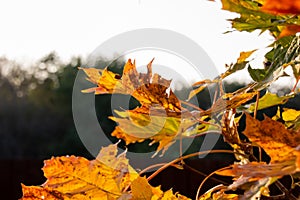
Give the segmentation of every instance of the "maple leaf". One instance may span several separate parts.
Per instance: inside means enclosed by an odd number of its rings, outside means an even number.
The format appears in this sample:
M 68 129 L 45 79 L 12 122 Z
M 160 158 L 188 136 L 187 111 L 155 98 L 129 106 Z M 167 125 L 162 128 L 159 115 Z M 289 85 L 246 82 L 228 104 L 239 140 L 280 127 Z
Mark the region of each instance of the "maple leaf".
M 300 14 L 300 2 L 296 0 L 266 0 L 263 5 L 261 9 L 266 12 L 268 12 L 274 14 Z
M 258 0 L 242 0 L 244 1 L 236 0 L 222 0 L 222 8 L 229 11 L 239 13 L 240 17 L 231 20 L 232 22 L 232 27 L 240 31 L 246 31 L 251 32 L 255 30 L 260 29 L 262 33 L 267 30 L 271 32 L 271 33 L 275 38 L 282 37 L 285 33 L 280 36 L 281 32 L 285 29 L 283 28 L 295 25 L 300 25 L 300 22 L 298 16 L 275 15 L 281 12 L 283 13 L 297 7 L 299 3 L 293 3 L 298 1 L 289 0 L 291 1 L 275 0 L 277 1 L 269 0 L 265 2 Z M 288 33 L 292 35 L 292 32 Z M 279 10 L 283 7 L 284 9 Z
M 266 116 L 263 121 L 259 121 L 255 119 L 248 114 L 246 114 L 246 128 L 243 133 L 248 137 L 251 142 L 255 143 L 264 149 L 266 153 L 270 156 L 272 165 L 274 163 L 283 163 L 292 161 L 292 166 L 295 166 L 295 170 L 300 171 L 300 151 L 298 150 L 300 142 L 300 132 L 286 129 L 286 128 L 282 123 L 275 121 L 270 118 Z
M 116 93 L 126 94 L 132 96 L 142 104 L 142 106 L 149 106 L 153 104 L 158 104 L 162 106 L 167 110 L 180 111 L 181 109 L 180 103 L 173 91 L 169 88 L 171 81 L 163 78 L 157 74 L 152 75 L 152 65 L 153 59 L 147 66 L 147 73 L 137 73 L 135 62 L 132 63 L 130 58 L 124 67 L 122 76 L 114 73 L 105 68 L 99 76 L 100 71 L 98 71 L 92 68 L 81 68 L 86 74 L 90 82 L 97 84 L 97 87 L 91 88 L 82 91 L 85 92 L 94 92 L 95 94 Z
M 188 200 L 190 199 L 186 197 L 177 193 L 175 194 L 173 194 L 172 190 L 167 190 L 169 191 L 164 192 L 159 188 L 161 187 L 152 187 L 144 177 L 139 177 L 133 181 L 131 186 L 132 194 L 132 198 L 135 200 Z
M 62 157 L 54 157 L 44 162 L 44 166 L 43 168 L 44 174 L 47 180 L 42 186 L 35 186 L 31 187 L 23 186 L 23 199 L 43 199 L 48 196 L 51 199 L 116 199 L 127 196 L 129 195 L 123 191 L 134 179 L 138 177 L 138 174 L 129 166 L 128 161 L 125 157 L 125 154 L 120 154 L 117 158 L 117 145 L 111 145 L 102 149 L 96 159 L 91 161 L 84 158 L 72 156 Z

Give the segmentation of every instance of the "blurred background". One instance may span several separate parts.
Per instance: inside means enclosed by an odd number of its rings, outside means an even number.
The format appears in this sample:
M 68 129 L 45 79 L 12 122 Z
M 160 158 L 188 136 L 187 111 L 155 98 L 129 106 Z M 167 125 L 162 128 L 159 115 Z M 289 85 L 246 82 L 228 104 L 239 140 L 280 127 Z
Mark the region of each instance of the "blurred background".
M 12 0 L 0 3 L 0 72 L 0 145 L 1 199 L 17 199 L 21 197 L 21 183 L 28 185 L 41 185 L 45 180 L 41 170 L 44 159 L 48 159 L 52 156 L 67 155 L 83 156 L 89 159 L 93 158 L 83 145 L 78 136 L 74 125 L 72 113 L 72 96 L 73 84 L 78 71 L 78 67 L 88 65 L 88 55 L 100 44 L 111 37 L 122 32 L 136 29 L 153 27 L 173 30 L 183 34 L 197 42 L 210 56 L 220 72 L 225 70 L 225 63 L 235 62 L 240 52 L 260 48 L 266 48 L 270 41 L 268 34 L 264 34 L 258 37 L 258 33 L 242 33 L 222 34 L 231 26 L 226 20 L 234 15 L 221 11 L 220 3 L 198 0 L 193 0 L 188 3 L 181 1 L 156 1 L 133 0 L 127 1 L 115 0 L 107 2 L 101 1 L 42 1 L 33 0 L 25 1 Z M 162 185 L 163 189 L 173 188 L 183 194 L 193 198 L 199 184 L 206 174 L 233 161 L 231 156 L 208 157 L 204 159 L 187 161 L 195 168 L 188 168 L 184 170 L 170 169 L 166 171 L 152 181 L 153 185 Z M 108 95 L 101 97 L 96 97 L 96 108 L 99 122 L 106 134 L 113 142 L 118 140 L 109 136 L 115 125 L 107 116 L 111 116 L 111 111 L 108 105 L 110 99 Z M 245 74 L 238 74 L 233 80 L 226 83 L 225 88 L 229 92 L 241 87 L 251 79 Z M 205 109 L 210 106 L 210 99 L 207 89 L 197 96 L 201 108 Z M 203 138 L 199 137 L 193 141 L 187 153 L 198 151 Z M 112 62 L 102 54 L 94 65 L 102 68 Z M 125 60 L 120 60 L 110 65 L 111 69 L 121 73 Z M 187 95 L 186 87 L 175 88 L 176 94 L 184 99 Z M 132 145 L 131 150 L 148 148 L 148 140 L 144 144 Z M 298 99 L 293 99 L 288 105 L 292 107 L 299 107 Z M 258 60 L 264 59 L 261 51 L 253 55 Z M 280 88 L 279 92 L 287 92 L 290 85 L 288 84 Z M 221 140 L 215 148 L 228 148 Z M 140 63 L 145 64 L 149 61 L 142 58 L 136 58 Z M 272 114 L 278 108 L 271 108 L 264 112 Z M 213 179 L 204 189 L 211 187 L 215 183 Z M 201 172 L 194 169 L 206 169 Z M 176 181 L 173 174 L 176 173 Z

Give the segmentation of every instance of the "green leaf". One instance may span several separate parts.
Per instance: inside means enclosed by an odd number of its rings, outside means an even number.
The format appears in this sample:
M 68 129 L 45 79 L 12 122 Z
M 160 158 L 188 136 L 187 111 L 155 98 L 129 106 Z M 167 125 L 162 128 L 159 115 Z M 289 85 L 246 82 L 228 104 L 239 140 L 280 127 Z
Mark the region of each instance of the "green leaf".
M 265 80 L 266 78 L 267 73 L 265 69 L 254 69 L 250 67 L 252 66 L 249 66 L 248 69 L 248 71 L 252 79 L 257 82 L 261 82 Z
M 259 110 L 264 109 L 269 107 L 286 103 L 287 100 L 295 96 L 293 95 L 288 95 L 279 97 L 277 94 L 273 94 L 268 92 L 264 96 L 259 99 L 259 101 L 257 109 Z M 255 103 L 252 103 L 249 108 L 249 111 L 252 112 L 255 110 Z
M 296 16 L 274 15 L 269 13 L 267 13 L 261 10 L 262 4 L 263 6 L 264 1 L 258 0 L 222 0 L 223 9 L 233 12 L 239 13 L 240 17 L 231 20 L 233 28 L 239 31 L 244 31 L 251 32 L 258 29 L 262 32 L 269 30 L 274 37 L 278 37 L 283 29 L 287 26 L 292 25 L 296 25 L 300 24 L 299 18 L 300 17 Z

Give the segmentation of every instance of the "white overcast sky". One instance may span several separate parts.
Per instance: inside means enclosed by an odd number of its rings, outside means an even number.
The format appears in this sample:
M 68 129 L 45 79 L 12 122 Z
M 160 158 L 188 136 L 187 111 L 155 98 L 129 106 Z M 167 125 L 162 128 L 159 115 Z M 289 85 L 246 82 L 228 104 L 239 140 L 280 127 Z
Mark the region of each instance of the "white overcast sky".
M 230 29 L 230 23 L 225 20 L 237 15 L 221 10 L 221 4 L 204 0 L 109 0 L 31 0 L 12 0 L 6 1 L 0 0 L 0 55 L 23 62 L 33 61 L 47 54 L 52 51 L 56 51 L 62 59 L 67 60 L 74 55 L 79 55 L 86 56 L 94 50 L 100 44 L 110 38 L 120 33 L 140 28 L 160 28 L 172 30 L 185 35 L 199 44 L 209 55 L 220 71 L 224 71 L 224 64 L 235 61 L 241 51 L 263 48 L 270 44 L 271 38 L 268 34 L 264 34 L 258 37 L 258 33 L 243 33 L 237 32 L 223 35 L 224 32 Z

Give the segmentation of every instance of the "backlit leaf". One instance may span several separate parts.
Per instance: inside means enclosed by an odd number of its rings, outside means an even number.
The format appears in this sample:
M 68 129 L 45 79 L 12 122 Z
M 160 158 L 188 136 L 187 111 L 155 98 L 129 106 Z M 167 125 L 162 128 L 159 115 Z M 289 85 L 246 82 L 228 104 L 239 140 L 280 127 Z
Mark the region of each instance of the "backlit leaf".
M 284 111 L 282 113 L 282 117 L 284 121 L 293 121 L 300 117 L 300 111 L 298 110 L 292 109 L 288 109 L 284 108 Z
M 272 94 L 274 93 L 267 92 L 264 96 L 259 99 L 257 110 L 259 110 L 264 109 L 269 107 L 286 103 L 288 99 L 289 99 L 295 96 L 293 95 L 287 95 L 279 97 L 277 94 Z M 252 113 L 255 109 L 255 103 L 254 103 L 250 105 L 249 109 Z
M 257 50 L 251 50 L 253 51 L 241 52 L 239 57 L 240 58 L 238 58 L 236 63 L 235 64 L 227 65 L 226 64 L 227 69 L 226 72 L 221 75 L 221 76 L 223 79 L 231 74 L 236 72 L 237 71 L 244 69 L 248 63 L 248 61 L 245 61 Z
M 267 154 L 271 157 L 271 163 L 279 163 L 292 162 L 292 166 L 295 166 L 300 171 L 300 153 L 298 145 L 300 144 L 300 132 L 289 130 L 281 123 L 273 120 L 266 116 L 263 121 L 259 121 L 255 119 L 248 114 L 246 114 L 246 128 L 243 133 L 254 143 L 258 145 L 264 149 Z
M 133 200 L 190 200 L 190 199 L 184 196 L 177 193 L 175 194 L 173 194 L 172 190 L 167 190 L 169 191 L 164 192 L 159 188 L 161 187 L 152 187 L 144 177 L 138 177 L 132 184 L 131 186 L 132 190 L 132 194 Z
M 283 28 L 285 29 L 283 29 L 278 37 L 279 38 L 285 37 L 288 36 L 294 35 L 299 32 L 300 32 L 300 25 L 287 25 L 287 26 Z
M 46 200 L 44 199 L 50 200 L 54 200 L 69 199 L 71 199 L 67 197 L 63 197 L 63 194 L 50 188 L 43 188 L 39 186 L 26 186 L 22 184 L 22 190 L 23 196 L 21 200 Z
M 280 0 L 266 0 L 262 8 L 263 11 L 268 12 L 275 14 L 300 14 L 300 2 L 296 0 L 284 0 L 286 1 Z
M 169 88 L 171 81 L 163 78 L 157 74 L 152 74 L 152 65 L 153 59 L 147 66 L 147 73 L 137 73 L 135 62 L 132 63 L 130 58 L 126 64 L 125 64 L 122 76 L 121 76 L 110 71 L 106 68 L 103 71 L 100 77 L 98 75 L 97 87 L 92 89 L 83 90 L 83 92 L 89 92 L 93 91 L 95 94 L 116 93 L 131 95 L 137 100 L 145 107 L 149 106 L 153 104 L 158 104 L 162 106 L 166 109 L 169 109 L 175 111 L 180 111 L 181 109 L 180 103 L 175 95 L 171 89 Z M 83 69 L 89 78 L 88 80 L 92 80 L 91 82 L 95 83 L 95 78 L 94 73 L 90 73 L 91 69 L 87 69 Z
M 54 199 L 105 199 L 109 200 L 121 198 L 124 198 L 129 195 L 122 191 L 139 175 L 129 166 L 128 161 L 125 157 L 125 154 L 121 154 L 117 157 L 117 145 L 111 145 L 101 149 L 97 159 L 90 161 L 81 157 L 70 156 L 62 157 L 54 157 L 49 160 L 46 160 L 43 168 L 44 174 L 47 180 L 41 187 L 23 187 L 23 199 L 30 199 L 31 196 L 36 197 L 36 196 L 41 197 L 41 195 L 47 195 Z
M 114 111 L 121 117 L 109 117 L 113 120 L 119 124 L 112 133 L 112 136 L 122 139 L 128 144 L 137 142 L 141 142 L 147 139 L 151 139 L 153 143 L 159 142 L 159 145 L 157 149 L 157 153 L 161 150 L 166 151 L 169 146 L 173 143 L 177 135 L 183 132 L 198 122 L 191 116 L 182 118 L 181 113 L 170 113 L 166 112 L 164 108 L 158 107 L 149 109 L 144 107 L 140 107 L 133 110 L 125 111 Z
M 152 189 L 151 185 L 150 185 L 146 179 L 146 178 L 139 177 L 133 181 L 131 185 L 131 187 L 132 195 L 134 199 L 147 200 L 151 200 L 152 196 L 153 196 Z
M 284 27 L 292 25 L 300 25 L 300 22 L 298 16 L 275 15 L 279 12 L 286 13 L 293 8 L 297 7 L 297 3 L 291 3 L 297 1 L 289 1 L 286 5 L 286 1 L 276 0 L 277 1 L 270 0 L 265 2 L 258 0 L 222 0 L 223 9 L 233 12 L 239 13 L 240 17 L 231 20 L 232 22 L 232 27 L 240 31 L 246 31 L 251 32 L 255 30 L 260 29 L 262 33 L 267 30 L 271 32 L 273 36 L 277 38 L 281 33 L 282 30 L 284 30 Z M 279 4 L 272 2 L 280 2 Z M 295 9 L 294 12 L 298 12 Z

